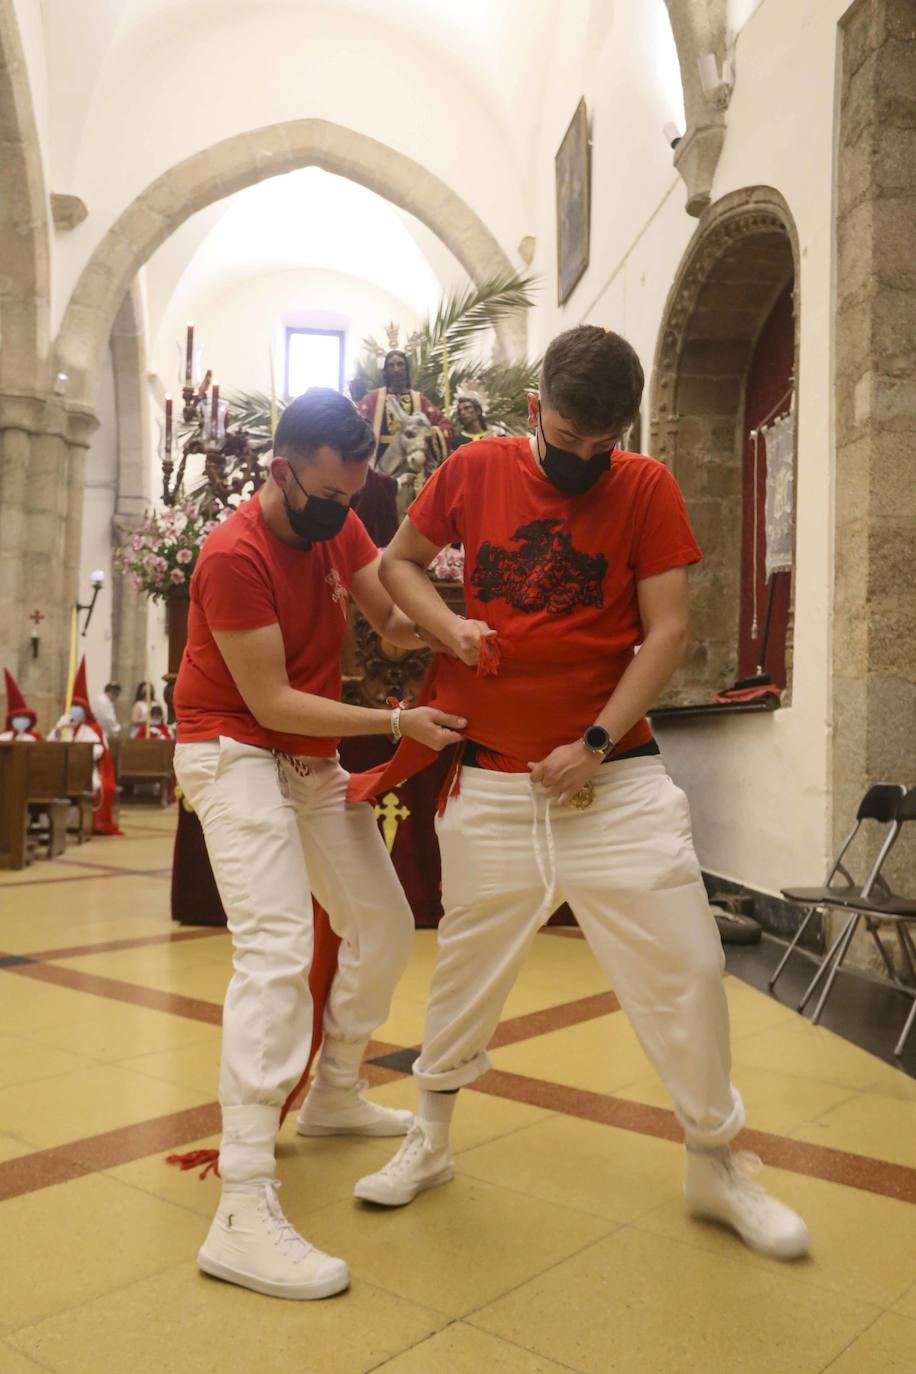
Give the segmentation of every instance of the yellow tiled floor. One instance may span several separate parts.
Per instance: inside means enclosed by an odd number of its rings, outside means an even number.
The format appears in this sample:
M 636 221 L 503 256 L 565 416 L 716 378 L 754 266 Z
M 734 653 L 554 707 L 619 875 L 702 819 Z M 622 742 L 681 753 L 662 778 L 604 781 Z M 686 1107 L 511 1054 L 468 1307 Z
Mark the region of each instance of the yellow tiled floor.
M 285 1210 L 315 1243 L 347 1257 L 354 1277 L 349 1294 L 318 1304 L 280 1303 L 201 1277 L 193 1261 L 218 1194 L 218 1182 L 166 1167 L 159 1152 L 0 1201 L 0 1374 L 201 1374 L 293 1369 L 308 1374 L 608 1374 L 712 1374 L 899 1374 L 916 1371 L 916 1205 L 779 1168 L 766 1171 L 769 1187 L 807 1217 L 814 1238 L 811 1258 L 787 1267 L 748 1252 L 730 1233 L 689 1220 L 680 1201 L 682 1148 L 669 1141 L 571 1116 L 551 1106 L 550 1083 L 667 1109 L 670 1101 L 619 1011 L 494 1050 L 494 1066 L 530 1081 L 539 1106 L 474 1090 L 462 1093 L 453 1130 L 457 1180 L 392 1213 L 355 1204 L 352 1183 L 391 1156 L 391 1140 L 300 1139 L 287 1121 L 277 1149 Z M 27 1169 L 33 1152 L 214 1102 L 221 1032 L 211 1024 L 0 970 L 0 1171 Z M 736 1080 L 748 1104 L 749 1125 L 778 1135 L 916 1169 L 916 1083 L 734 978 L 728 978 Z M 0 952 L 17 954 L 170 934 L 168 868 L 175 812 L 125 808 L 127 836 L 68 850 L 65 864 L 38 863 L 24 874 L 0 874 Z M 228 936 L 208 937 L 107 952 L 73 952 L 59 967 L 218 1003 L 231 968 Z M 539 936 L 503 1018 L 544 1011 L 607 990 L 584 941 Z M 418 1043 L 435 951 L 435 932 L 420 932 L 390 1015 L 375 1038 L 403 1047 Z M 371 1089 L 379 1102 L 412 1107 L 416 1093 L 409 1077 Z M 182 1149 L 214 1146 L 213 1138 L 182 1142 Z

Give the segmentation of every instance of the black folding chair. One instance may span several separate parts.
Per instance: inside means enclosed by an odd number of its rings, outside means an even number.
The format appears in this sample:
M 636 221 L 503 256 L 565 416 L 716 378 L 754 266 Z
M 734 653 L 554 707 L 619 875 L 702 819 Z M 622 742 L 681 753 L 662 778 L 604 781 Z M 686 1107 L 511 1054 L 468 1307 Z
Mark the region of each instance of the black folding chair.
M 851 896 L 840 903 L 851 913 L 827 957 L 806 992 L 798 1008 L 803 1010 L 824 971 L 833 959 L 826 984 L 812 1016 L 812 1025 L 817 1023 L 860 921 L 864 920 L 868 931 L 875 943 L 892 986 L 914 1000 L 913 1004 L 894 1050 L 895 1056 L 902 1054 L 916 1019 L 916 950 L 907 923 L 916 923 L 916 900 L 893 894 L 879 872 L 903 825 L 916 820 L 916 787 L 908 790 L 899 802 L 891 832 L 882 848 L 868 881 L 859 896 Z M 881 938 L 881 923 L 891 923 L 896 931 L 903 964 L 911 981 L 905 982 L 898 976 L 892 960 Z
M 901 801 L 907 792 L 900 784 L 881 783 L 870 786 L 864 795 L 857 810 L 855 823 L 843 842 L 828 870 L 824 884 L 818 887 L 782 888 L 782 895 L 789 901 L 807 909 L 802 922 L 768 982 L 768 988 L 772 990 L 815 913 L 824 908 L 841 907 L 863 895 L 864 885 L 857 886 L 844 861 L 864 822 L 872 821 L 891 829 L 880 852 L 878 860 L 866 882 L 871 884 L 880 883 L 880 869 L 896 838 L 899 827 L 896 818 Z M 805 996 L 803 1006 L 839 947 L 839 938 L 819 967 L 815 979 Z

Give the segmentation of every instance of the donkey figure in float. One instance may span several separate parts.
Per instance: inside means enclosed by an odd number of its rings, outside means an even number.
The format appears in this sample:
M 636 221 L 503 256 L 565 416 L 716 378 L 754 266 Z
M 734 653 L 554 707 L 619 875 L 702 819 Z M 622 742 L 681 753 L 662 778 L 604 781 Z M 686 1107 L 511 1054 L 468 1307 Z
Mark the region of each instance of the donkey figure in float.
M 398 481 L 397 507 L 399 519 L 403 519 L 408 508 L 432 473 L 447 457 L 447 447 L 444 435 L 422 412 L 407 413 L 393 394 L 389 393 L 388 399 L 401 426 L 379 461 L 378 470 Z

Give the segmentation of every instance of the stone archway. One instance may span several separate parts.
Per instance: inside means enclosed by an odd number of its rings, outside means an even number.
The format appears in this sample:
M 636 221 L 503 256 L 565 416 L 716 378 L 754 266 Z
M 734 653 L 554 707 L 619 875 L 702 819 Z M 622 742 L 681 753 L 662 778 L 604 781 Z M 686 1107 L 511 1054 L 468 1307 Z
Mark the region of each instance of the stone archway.
M 109 229 L 83 270 L 67 308 L 56 346 L 56 368 L 69 374 L 69 396 L 91 404 L 98 368 L 116 313 L 133 278 L 150 256 L 189 216 L 216 201 L 268 178 L 314 164 L 363 185 L 424 221 L 455 255 L 476 282 L 513 266 L 500 245 L 473 210 L 439 178 L 411 158 L 367 136 L 321 119 L 302 119 L 233 136 L 176 164 L 145 189 Z M 499 342 L 515 350 L 524 349 L 524 339 L 503 330 Z
M 798 247 L 796 231 L 786 202 L 773 188 L 761 187 L 738 191 L 723 198 L 705 214 L 685 254 L 668 297 L 655 356 L 650 407 L 650 451 L 672 469 L 683 492 L 704 557 L 691 582 L 693 638 L 688 658 L 664 700 L 669 705 L 706 702 L 737 677 L 738 625 L 740 599 L 745 382 L 755 344 L 775 302 L 791 281 L 795 281 L 795 386 L 798 382 Z

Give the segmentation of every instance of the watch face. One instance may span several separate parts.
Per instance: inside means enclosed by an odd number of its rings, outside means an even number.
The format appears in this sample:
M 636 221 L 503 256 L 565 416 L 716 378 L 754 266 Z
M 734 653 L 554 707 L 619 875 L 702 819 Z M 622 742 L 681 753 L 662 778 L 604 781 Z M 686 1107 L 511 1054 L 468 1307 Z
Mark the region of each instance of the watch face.
M 585 733 L 585 741 L 588 747 L 595 751 L 602 751 L 606 749 L 611 741 L 607 731 L 603 727 L 597 726 L 592 726 Z

